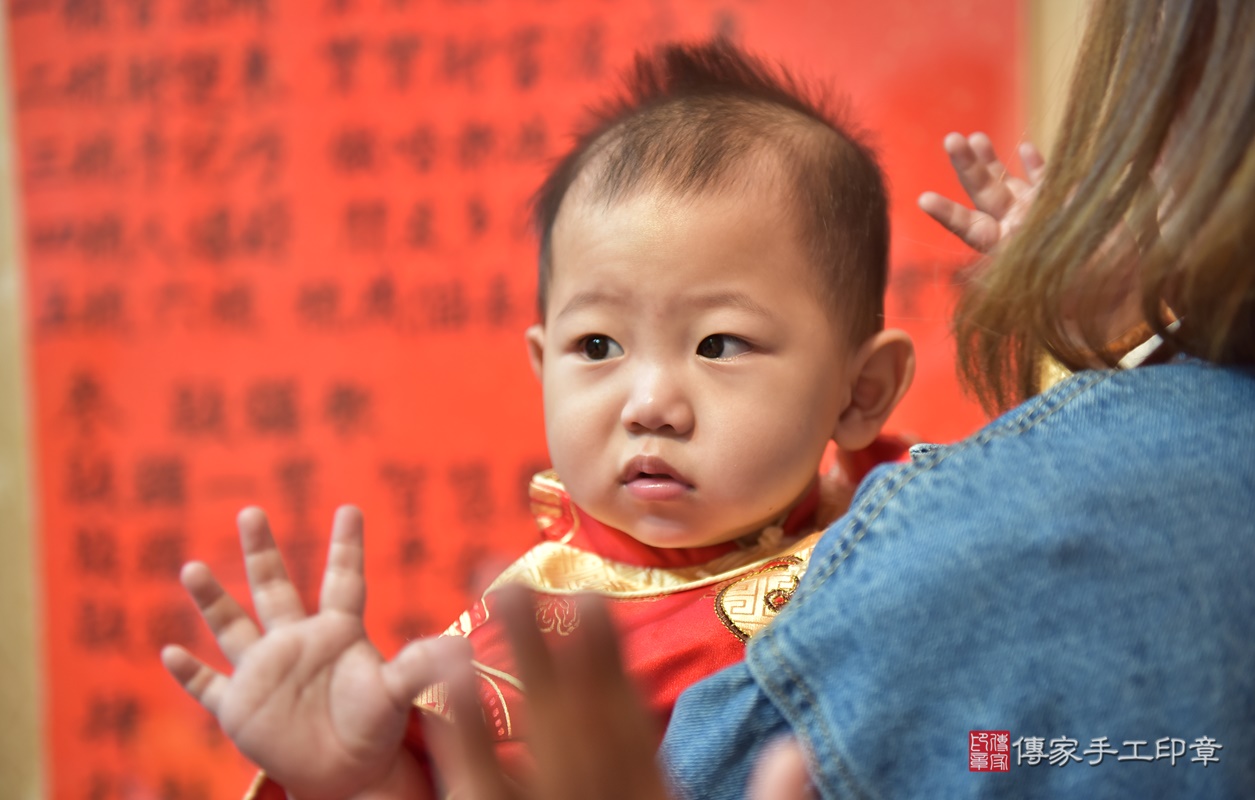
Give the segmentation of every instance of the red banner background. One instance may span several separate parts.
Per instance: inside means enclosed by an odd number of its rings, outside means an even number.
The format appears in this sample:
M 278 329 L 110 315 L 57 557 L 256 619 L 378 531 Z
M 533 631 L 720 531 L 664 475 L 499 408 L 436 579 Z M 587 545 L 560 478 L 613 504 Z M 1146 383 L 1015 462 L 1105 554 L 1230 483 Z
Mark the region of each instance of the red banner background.
M 871 131 L 891 181 L 894 234 L 889 323 L 911 331 L 919 346 L 919 377 L 890 428 L 938 441 L 962 436 L 982 420 L 956 389 L 947 323 L 954 277 L 970 256 L 914 208 L 920 190 L 958 191 L 939 143 L 948 130 L 986 130 L 1007 154 L 1022 131 L 1021 10 L 1001 0 L 940 3 L 723 0 L 519 0 L 11 0 L 10 14 L 25 239 L 46 653 L 46 728 L 53 798 L 231 798 L 246 785 L 250 769 L 157 663 L 159 645 L 176 640 L 207 656 L 214 648 L 175 579 L 184 559 L 207 560 L 234 592 L 245 591 L 232 517 L 246 503 L 266 506 L 307 602 L 314 598 L 330 512 L 342 501 L 360 505 L 368 522 L 369 630 L 387 654 L 407 638 L 438 631 L 462 608 L 479 563 L 520 552 L 535 536 L 524 502 L 526 477 L 546 463 L 538 387 L 527 368 L 521 333 L 533 317 L 534 245 L 526 229 L 526 202 L 586 104 L 607 91 L 635 49 L 657 41 L 721 33 L 849 96 L 851 116 Z

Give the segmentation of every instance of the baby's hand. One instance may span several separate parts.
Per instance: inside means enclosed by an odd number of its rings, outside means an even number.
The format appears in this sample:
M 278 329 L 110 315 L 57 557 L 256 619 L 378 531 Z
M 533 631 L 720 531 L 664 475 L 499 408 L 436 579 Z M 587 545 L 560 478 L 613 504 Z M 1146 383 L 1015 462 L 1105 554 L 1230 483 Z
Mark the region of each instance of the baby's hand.
M 469 674 L 454 678 L 449 688 L 456 723 L 442 743 L 444 775 L 458 800 L 523 800 L 534 797 L 549 800 L 667 800 L 670 796 L 655 756 L 660 734 L 621 662 L 618 637 L 604 601 L 592 596 L 577 597 L 580 625 L 560 650 L 550 651 L 538 629 L 533 598 L 524 590 L 511 586 L 503 591 L 499 611 L 523 682 L 528 687 L 529 743 L 536 767 L 531 780 L 521 786 L 501 769 Z M 818 796 L 810 786 L 804 753 L 795 741 L 778 743 L 757 765 L 747 797 L 753 800 L 805 800 Z
M 365 636 L 362 519 L 358 509 L 343 506 L 336 512 L 318 612 L 310 617 L 304 610 L 260 509 L 244 509 L 237 519 L 254 606 L 264 634 L 202 563 L 188 563 L 180 578 L 234 669 L 230 677 L 217 672 L 179 646 L 167 646 L 162 653 L 163 663 L 176 680 L 215 717 L 237 748 L 298 800 L 335 800 L 396 782 L 399 773 L 406 772 L 402 740 L 413 697 L 426 686 L 441 680 L 468 657 L 460 639 L 424 640 L 411 643 L 387 663 Z
M 978 132 L 967 137 L 952 132 L 944 139 L 944 145 L 959 180 L 974 206 L 969 208 L 933 192 L 923 192 L 918 201 L 920 208 L 974 249 L 986 253 L 1010 235 L 1023 223 L 1045 170 L 1045 162 L 1035 147 L 1027 141 L 1019 146 L 1019 155 L 1027 180 L 1012 176 L 998 159 L 988 136 Z

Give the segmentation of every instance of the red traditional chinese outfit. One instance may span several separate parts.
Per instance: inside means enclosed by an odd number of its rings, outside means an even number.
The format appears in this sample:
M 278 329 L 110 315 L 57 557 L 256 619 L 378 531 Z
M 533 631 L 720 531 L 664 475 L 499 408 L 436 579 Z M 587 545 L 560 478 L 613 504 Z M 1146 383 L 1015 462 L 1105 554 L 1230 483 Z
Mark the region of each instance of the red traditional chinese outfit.
M 467 637 L 472 644 L 486 720 L 498 744 L 498 755 L 508 773 L 517 773 L 526 762 L 523 741 L 527 713 L 506 635 L 493 614 L 498 589 L 507 584 L 523 584 L 536 592 L 536 621 L 552 650 L 580 625 L 573 595 L 589 591 L 608 599 L 611 616 L 619 633 L 625 668 L 663 728 L 681 691 L 694 682 L 743 658 L 744 643 L 782 608 L 803 574 L 813 541 L 813 519 L 818 497 L 814 490 L 779 523 L 736 541 L 699 548 L 665 549 L 652 547 L 593 519 L 574 506 L 557 476 L 549 472 L 534 476 L 530 488 L 532 506 L 543 540 L 510 566 L 489 587 L 480 600 L 444 633 Z M 421 710 L 442 715 L 447 712 L 443 687 L 436 685 L 415 700 Z
M 588 516 L 574 505 L 555 473 L 545 472 L 535 475 L 529 488 L 532 510 L 543 540 L 507 568 L 485 591 L 482 597 L 447 629 L 443 635 L 466 637 L 472 644 L 485 717 L 497 745 L 497 754 L 507 774 L 522 775 L 526 771 L 524 686 L 515 674 L 513 657 L 504 630 L 493 615 L 498 589 L 508 584 L 524 584 L 537 594 L 537 625 L 553 650 L 581 623 L 572 596 L 590 592 L 606 598 L 620 639 L 625 669 L 652 710 L 662 732 L 680 693 L 689 685 L 743 658 L 745 642 L 768 623 L 789 599 L 805 571 L 818 534 L 813 523 L 819 495 L 814 489 L 777 524 L 734 541 L 700 548 L 666 549 L 651 547 Z M 444 685 L 431 686 L 416 699 L 405 742 L 424 756 L 420 713 L 448 716 Z M 877 463 L 902 457 L 906 442 L 885 438 L 853 459 L 842 458 L 846 471 L 856 480 Z M 285 800 L 280 786 L 260 775 L 246 799 Z

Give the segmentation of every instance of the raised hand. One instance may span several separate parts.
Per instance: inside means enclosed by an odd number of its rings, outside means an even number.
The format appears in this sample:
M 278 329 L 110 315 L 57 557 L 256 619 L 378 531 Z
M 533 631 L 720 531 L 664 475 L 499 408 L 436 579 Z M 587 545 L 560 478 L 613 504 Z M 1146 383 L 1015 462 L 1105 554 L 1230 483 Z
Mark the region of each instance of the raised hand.
M 469 657 L 461 639 L 425 640 L 411 643 L 388 663 L 365 635 L 362 518 L 357 508 L 342 507 L 336 511 L 318 613 L 308 616 L 289 578 L 263 512 L 253 507 L 239 513 L 238 526 L 253 603 L 264 633 L 222 587 L 205 564 L 186 564 L 180 578 L 234 670 L 230 676 L 215 671 L 180 646 L 163 648 L 162 661 L 174 678 L 217 719 L 223 730 L 241 752 L 300 800 L 337 800 L 384 786 L 410 785 L 418 763 L 401 747 L 412 699 L 423 687 L 441 680 Z
M 966 137 L 957 133 L 949 133 L 943 143 L 958 178 L 974 207 L 970 208 L 933 192 L 923 192 L 918 201 L 920 208 L 960 239 L 979 252 L 988 252 L 1015 231 L 1024 220 L 1045 170 L 1044 158 L 1030 142 L 1023 142 L 1018 149 L 1026 180 L 1011 175 L 997 157 L 990 139 L 981 132 Z
M 458 800 L 662 800 L 669 796 L 655 758 L 660 734 L 623 669 L 614 629 L 604 603 L 593 597 L 578 598 L 580 625 L 561 652 L 550 652 L 536 628 L 533 600 L 525 591 L 508 590 L 514 594 L 498 604 L 527 694 L 531 751 L 536 760 L 534 777 L 525 787 L 511 782 L 501 771 L 483 720 L 469 671 L 450 682 L 456 723 L 437 746 L 442 775 Z M 790 740 L 770 749 L 752 779 L 749 797 L 755 800 L 810 800 L 813 796 L 800 748 Z
M 508 587 L 496 608 L 506 628 L 528 703 L 529 748 L 536 762 L 532 780 L 522 787 L 503 775 L 480 711 L 479 700 L 468 673 L 450 682 L 455 726 L 436 747 L 441 774 L 454 796 L 468 800 L 516 800 L 521 797 L 548 800 L 660 800 L 667 796 L 654 758 L 661 734 L 622 667 L 614 627 L 604 604 L 589 596 L 577 598 L 579 625 L 561 652 L 550 652 L 536 626 L 534 600 L 526 590 Z

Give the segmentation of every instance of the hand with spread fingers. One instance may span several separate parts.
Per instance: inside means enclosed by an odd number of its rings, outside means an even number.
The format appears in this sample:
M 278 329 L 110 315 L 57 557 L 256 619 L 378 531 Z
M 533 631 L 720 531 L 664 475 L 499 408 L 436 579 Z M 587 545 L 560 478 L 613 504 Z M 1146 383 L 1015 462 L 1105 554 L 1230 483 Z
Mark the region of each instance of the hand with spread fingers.
M 203 563 L 188 563 L 180 578 L 234 670 L 229 676 L 219 673 L 179 646 L 167 646 L 162 653 L 163 664 L 179 683 L 214 716 L 237 748 L 298 800 L 331 800 L 364 794 L 424 797 L 428 784 L 415 757 L 401 746 L 413 696 L 426 686 L 441 680 L 469 657 L 460 639 L 425 640 L 412 643 L 387 662 L 367 638 L 363 625 L 364 604 L 362 516 L 356 508 L 342 507 L 336 512 L 318 612 L 308 616 L 288 575 L 262 510 L 251 507 L 239 513 L 238 522 L 247 575 L 261 630 Z
M 974 133 L 966 137 L 958 133 L 951 133 L 944 139 L 944 146 L 959 180 L 974 207 L 970 208 L 933 192 L 925 192 L 918 200 L 920 208 L 971 247 L 981 252 L 988 252 L 1019 228 L 1030 208 L 1045 170 L 1045 161 L 1034 145 L 1024 141 L 1019 148 L 1019 156 L 1026 178 L 1022 179 L 1010 174 L 998 157 L 988 136 L 982 133 Z
M 450 687 L 455 725 L 428 730 L 445 796 L 468 800 L 642 800 L 668 797 L 655 757 L 661 734 L 623 669 L 613 625 L 604 605 L 591 597 L 579 598 L 580 627 L 562 653 L 550 653 L 536 627 L 533 598 L 520 588 L 500 607 L 527 695 L 533 727 L 529 744 L 536 761 L 534 780 L 524 787 L 509 780 L 501 769 L 485 725 L 465 642 L 454 637 L 413 642 L 387 662 L 366 637 L 362 619 L 365 601 L 361 513 L 344 506 L 336 513 L 318 613 L 307 615 L 291 582 L 262 510 L 251 507 L 240 513 L 238 521 L 247 575 L 261 630 L 202 563 L 186 564 L 181 579 L 234 670 L 230 676 L 219 673 L 179 646 L 166 646 L 161 659 L 174 678 L 215 717 L 239 750 L 282 786 L 292 800 L 323 800 L 431 797 L 433 777 L 401 743 L 413 698 L 424 687 L 444 680 Z M 762 800 L 809 797 L 804 770 L 795 748 L 766 762 L 753 794 Z

